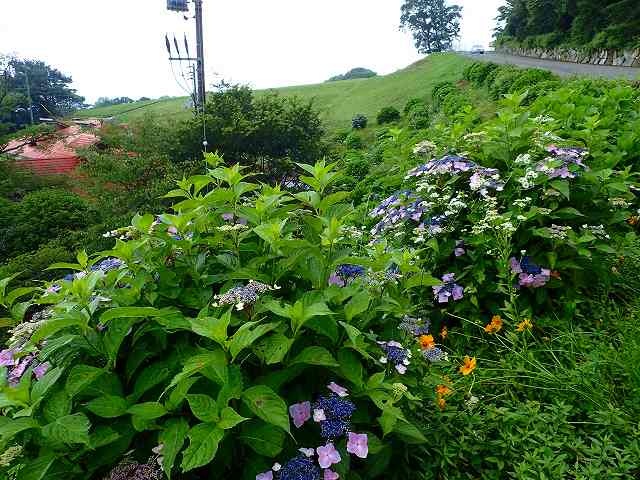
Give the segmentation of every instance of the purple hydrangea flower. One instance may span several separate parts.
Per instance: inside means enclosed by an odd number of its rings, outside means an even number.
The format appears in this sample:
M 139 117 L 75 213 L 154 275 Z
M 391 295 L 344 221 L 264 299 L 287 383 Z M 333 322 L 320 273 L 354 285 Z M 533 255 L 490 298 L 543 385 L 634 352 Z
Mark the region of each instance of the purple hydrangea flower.
M 8 379 L 10 385 L 14 386 L 18 385 L 22 377 L 25 372 L 30 366 L 35 359 L 35 355 L 30 354 L 25 357 L 9 372 Z
M 386 230 L 398 227 L 408 220 L 419 223 L 426 211 L 423 205 L 423 200 L 408 190 L 393 195 L 385 200 L 368 214 L 372 217 L 382 217 L 380 221 L 374 227 L 371 231 L 371 235 L 378 235 Z
M 324 471 L 324 475 L 323 480 L 337 480 L 340 478 L 339 474 L 330 469 L 325 469 Z
M 588 167 L 584 164 L 583 160 L 589 153 L 587 150 L 576 147 L 558 147 L 554 145 L 550 145 L 546 150 L 553 155 L 536 164 L 536 170 L 543 173 L 550 179 L 556 178 L 571 179 L 576 178 L 579 174 L 579 169 L 588 170 Z M 577 171 L 575 167 L 580 167 Z M 573 165 L 574 169 L 570 169 Z
M 324 446 L 321 446 L 316 449 L 318 456 L 318 462 L 321 468 L 325 469 L 330 467 L 334 464 L 340 463 L 341 457 L 339 453 L 332 443 L 328 443 Z
M 15 359 L 14 357 L 17 352 L 16 350 L 10 349 L 7 349 L 0 351 L 0 366 L 11 366 L 15 365 Z
M 465 244 L 464 240 L 459 240 L 457 241 L 456 242 L 456 246 L 454 250 L 454 253 L 456 257 L 464 256 L 466 252 L 465 248 Z
M 327 386 L 327 388 L 340 397 L 344 397 L 348 396 L 348 390 L 345 388 L 339 385 L 334 382 L 330 382 Z
M 233 213 L 225 213 L 221 215 L 221 216 L 224 221 L 229 222 L 233 221 L 234 219 L 235 218 Z
M 300 403 L 291 405 L 289 408 L 289 413 L 297 429 L 304 425 L 305 422 L 311 418 L 311 403 L 307 401 Z
M 51 365 L 47 362 L 45 362 L 33 369 L 33 372 L 36 377 L 36 379 L 40 380 L 46 373 L 49 369 Z
M 514 256 L 510 260 L 510 264 L 512 273 L 518 275 L 518 287 L 539 288 L 545 285 L 551 279 L 551 270 L 542 268 L 531 261 L 530 257 L 526 256 L 519 262 Z
M 454 301 L 462 299 L 464 294 L 464 288 L 456 283 L 455 282 L 455 274 L 449 273 L 442 276 L 443 285 L 435 286 L 432 287 L 433 292 L 439 303 L 448 303 L 451 298 Z
M 349 432 L 348 435 L 347 452 L 355 455 L 360 458 L 367 458 L 368 454 L 368 438 L 367 434 L 360 434 Z
M 425 175 L 438 175 L 463 173 L 474 169 L 478 166 L 476 163 L 464 157 L 456 156 L 445 156 L 440 159 L 431 160 L 431 161 L 412 170 L 406 175 L 409 177 L 417 177 Z
M 270 469 L 269 471 L 261 473 L 257 475 L 256 476 L 256 480 L 273 480 L 274 478 L 273 472 Z

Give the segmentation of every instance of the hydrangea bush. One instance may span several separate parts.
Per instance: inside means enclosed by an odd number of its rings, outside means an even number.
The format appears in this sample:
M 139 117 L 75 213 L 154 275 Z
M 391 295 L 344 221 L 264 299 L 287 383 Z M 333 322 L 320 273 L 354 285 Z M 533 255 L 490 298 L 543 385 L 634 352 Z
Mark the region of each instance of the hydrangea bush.
M 420 306 L 418 285 L 428 289 L 442 283 L 414 262 L 410 250 L 371 243 L 360 235 L 352 235 L 354 220 L 347 193 L 332 188 L 341 177 L 332 164 L 301 165 L 308 190 L 292 194 L 275 187 L 250 182 L 250 175 L 238 166 L 222 167 L 218 157 L 210 154 L 207 174 L 185 179 L 167 196 L 176 199 L 172 214 L 135 216 L 130 227 L 118 230 L 114 248 L 93 257 L 80 253 L 75 264 L 56 264 L 50 268 L 76 272 L 40 288 L 9 290 L 9 278 L 0 283 L 0 302 L 12 315 L 2 323 L 11 328 L 12 339 L 0 355 L 0 445 L 14 456 L 6 463 L 31 479 L 63 474 L 69 478 L 156 478 L 160 468 L 167 477 L 209 478 L 216 476 L 257 479 L 404 478 L 411 467 L 408 460 L 386 472 L 392 458 L 405 457 L 408 445 L 426 442 L 425 436 L 411 421 L 409 404 L 430 404 L 445 371 L 466 381 L 455 358 L 446 359 L 443 350 L 422 338 L 430 334 L 428 321 L 415 330 L 399 329 Z M 418 397 L 416 387 L 434 394 Z

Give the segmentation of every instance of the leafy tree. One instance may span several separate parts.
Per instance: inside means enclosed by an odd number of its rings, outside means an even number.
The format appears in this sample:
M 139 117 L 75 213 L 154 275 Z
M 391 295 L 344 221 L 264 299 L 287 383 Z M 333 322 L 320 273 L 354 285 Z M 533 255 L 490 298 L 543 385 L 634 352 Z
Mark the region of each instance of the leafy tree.
M 460 23 L 462 7 L 456 5 L 448 6 L 444 0 L 406 0 L 401 9 L 401 28 L 407 29 L 412 32 L 416 47 L 420 53 L 429 53 L 445 51 L 450 49 L 454 40 L 458 37 L 460 30 Z

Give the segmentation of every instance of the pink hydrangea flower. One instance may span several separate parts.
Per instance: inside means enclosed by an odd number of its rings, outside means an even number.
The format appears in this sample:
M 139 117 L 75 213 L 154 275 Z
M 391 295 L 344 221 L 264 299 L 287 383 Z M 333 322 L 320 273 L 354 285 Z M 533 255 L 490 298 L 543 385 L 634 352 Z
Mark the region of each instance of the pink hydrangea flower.
M 332 443 L 329 443 L 324 446 L 317 447 L 316 451 L 318 455 L 318 462 L 321 468 L 325 469 L 331 467 L 331 465 L 339 463 L 341 460 L 341 456 Z
M 348 435 L 347 452 L 355 455 L 360 458 L 367 458 L 368 454 L 368 438 L 367 434 L 360 434 L 349 432 Z
M 330 390 L 336 394 L 340 397 L 345 397 L 349 395 L 348 390 L 345 388 L 339 385 L 334 382 L 332 382 L 326 387 Z
M 344 287 L 345 283 L 338 275 L 334 273 L 329 277 L 328 281 L 329 285 L 335 285 L 339 287 Z
M 291 417 L 296 428 L 300 428 L 305 422 L 311 418 L 311 406 L 310 402 L 306 401 L 301 403 L 291 405 L 289 408 L 289 413 Z
M 339 474 L 335 472 L 330 469 L 325 469 L 324 471 L 324 475 L 323 480 L 337 480 L 340 478 Z
M 256 480 L 273 480 L 274 476 L 273 477 L 273 473 L 270 469 L 270 471 L 264 472 L 257 475 L 256 476 Z

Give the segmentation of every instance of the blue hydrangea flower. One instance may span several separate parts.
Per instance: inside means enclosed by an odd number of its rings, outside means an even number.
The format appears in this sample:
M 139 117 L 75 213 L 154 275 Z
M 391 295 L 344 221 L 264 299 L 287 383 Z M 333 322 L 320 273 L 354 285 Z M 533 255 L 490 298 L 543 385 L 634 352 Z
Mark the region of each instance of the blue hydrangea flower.
M 320 396 L 313 406 L 314 411 L 313 415 L 314 421 L 320 423 L 321 431 L 321 436 L 326 439 L 335 439 L 340 437 L 347 433 L 351 425 L 350 419 L 356 409 L 355 405 L 350 401 L 332 393 L 330 396 Z

